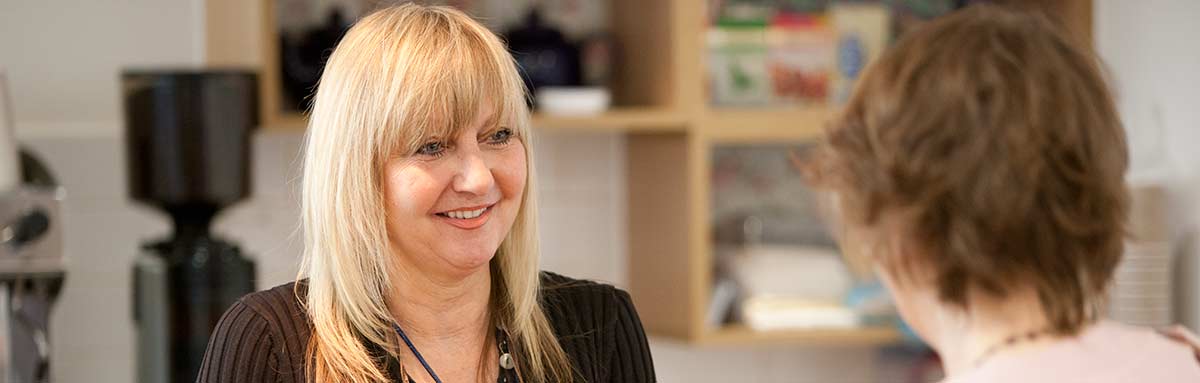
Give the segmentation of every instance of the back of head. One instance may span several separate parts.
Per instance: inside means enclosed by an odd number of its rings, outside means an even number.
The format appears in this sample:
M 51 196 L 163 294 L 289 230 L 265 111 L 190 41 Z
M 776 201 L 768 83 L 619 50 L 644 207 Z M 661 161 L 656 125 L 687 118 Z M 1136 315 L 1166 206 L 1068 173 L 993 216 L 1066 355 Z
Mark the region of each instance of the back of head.
M 870 68 L 838 121 L 831 128 L 812 168 L 813 180 L 837 190 L 850 223 L 875 227 L 890 215 L 899 217 L 895 226 L 918 252 L 888 255 L 879 260 L 901 276 L 915 277 L 915 269 L 926 274 L 942 301 L 965 307 L 970 289 L 1002 297 L 1018 284 L 1034 287 L 1053 330 L 1072 335 L 1094 316 L 1094 307 L 1120 258 L 1128 202 L 1123 178 L 1128 163 L 1124 134 L 1097 60 L 1088 49 L 1075 45 L 1044 18 L 988 6 L 973 6 L 936 20 L 904 37 Z

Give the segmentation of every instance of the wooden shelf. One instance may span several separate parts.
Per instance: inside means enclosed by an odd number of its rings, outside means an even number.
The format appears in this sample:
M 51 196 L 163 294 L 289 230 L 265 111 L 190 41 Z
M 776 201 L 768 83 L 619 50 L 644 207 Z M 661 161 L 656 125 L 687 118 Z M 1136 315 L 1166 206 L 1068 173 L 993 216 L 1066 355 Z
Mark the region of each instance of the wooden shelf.
M 734 325 L 705 333 L 697 343 L 707 345 L 799 345 L 826 346 L 884 346 L 898 343 L 902 340 L 902 336 L 896 329 L 889 327 L 870 327 L 847 329 L 808 329 L 765 331 L 758 331 L 742 326 Z
M 767 108 L 709 109 L 706 118 L 701 119 L 700 124 L 703 133 L 712 141 L 718 143 L 769 143 L 783 141 L 810 141 L 819 138 L 823 133 L 825 125 L 833 115 L 830 108 L 822 106 L 798 108 Z
M 619 108 L 595 115 L 575 116 L 554 115 L 541 113 L 534 113 L 532 124 L 535 129 L 556 130 L 604 130 L 627 131 L 683 131 L 686 127 L 686 119 L 681 115 L 668 110 L 648 108 Z
M 308 122 L 307 116 L 294 113 L 282 113 L 273 117 L 275 118 L 269 121 L 263 121 L 262 127 L 264 130 L 279 131 L 301 131 L 305 130 Z
M 551 115 L 535 113 L 532 119 L 533 128 L 554 131 L 614 131 L 655 132 L 684 131 L 687 126 L 687 121 L 681 114 L 662 109 L 644 108 L 620 108 L 593 115 L 572 116 L 568 115 Z M 301 114 L 279 114 L 274 121 L 265 122 L 263 127 L 267 130 L 304 130 L 307 123 L 307 118 Z

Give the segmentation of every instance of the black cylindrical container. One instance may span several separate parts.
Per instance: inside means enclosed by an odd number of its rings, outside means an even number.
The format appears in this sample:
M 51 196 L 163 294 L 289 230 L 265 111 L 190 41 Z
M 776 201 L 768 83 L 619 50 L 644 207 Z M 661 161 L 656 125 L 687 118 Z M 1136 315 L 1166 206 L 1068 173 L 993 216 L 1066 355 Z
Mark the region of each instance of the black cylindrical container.
M 129 71 L 122 76 L 125 103 L 128 185 L 132 198 L 162 210 L 172 218 L 174 229 L 170 237 L 145 243 L 134 267 L 134 315 L 138 333 L 138 375 L 141 382 L 190 382 L 195 380 L 211 332 L 223 312 L 240 297 L 254 290 L 254 263 L 241 254 L 237 246 L 214 237 L 209 231 L 210 222 L 221 209 L 250 194 L 249 169 L 251 131 L 258 125 L 256 76 L 251 72 L 233 71 Z
M 258 125 L 256 76 L 251 72 L 231 71 L 156 72 L 150 71 L 130 71 L 123 75 L 126 114 L 129 191 L 135 200 L 169 209 L 175 206 L 201 204 L 221 208 L 246 197 L 250 191 L 248 164 L 250 132 Z

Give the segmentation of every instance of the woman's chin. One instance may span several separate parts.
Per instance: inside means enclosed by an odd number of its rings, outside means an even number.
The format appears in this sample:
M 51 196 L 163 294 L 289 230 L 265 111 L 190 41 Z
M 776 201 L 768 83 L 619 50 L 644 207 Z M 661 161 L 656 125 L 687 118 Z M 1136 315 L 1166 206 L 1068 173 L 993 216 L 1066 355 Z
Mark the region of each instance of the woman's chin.
M 453 267 L 458 272 L 469 274 L 480 269 L 486 269 L 494 255 L 496 250 L 490 251 L 457 249 L 445 252 L 442 257 L 445 262 Z

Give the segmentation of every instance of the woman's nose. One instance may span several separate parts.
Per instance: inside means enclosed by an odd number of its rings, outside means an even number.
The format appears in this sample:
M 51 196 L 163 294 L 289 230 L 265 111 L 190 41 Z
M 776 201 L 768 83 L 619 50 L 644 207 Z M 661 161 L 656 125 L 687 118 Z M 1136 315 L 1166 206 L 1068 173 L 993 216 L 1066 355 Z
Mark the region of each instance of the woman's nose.
M 460 152 L 460 169 L 458 175 L 455 177 L 453 187 L 456 192 L 467 193 L 478 195 L 483 195 L 488 193 L 493 186 L 494 182 L 493 174 L 489 165 L 478 150 Z

